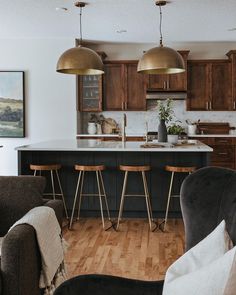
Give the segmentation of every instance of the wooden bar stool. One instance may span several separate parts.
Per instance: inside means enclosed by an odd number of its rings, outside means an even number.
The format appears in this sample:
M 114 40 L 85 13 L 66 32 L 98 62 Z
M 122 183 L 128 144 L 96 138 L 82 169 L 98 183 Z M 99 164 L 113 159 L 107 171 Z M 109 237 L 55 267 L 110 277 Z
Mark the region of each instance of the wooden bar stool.
M 175 197 L 179 198 L 180 197 L 179 193 L 178 195 L 172 195 L 172 190 L 175 173 L 186 173 L 190 174 L 194 172 L 196 169 L 197 168 L 193 166 L 191 167 L 175 166 L 171 166 L 167 165 L 166 167 L 165 165 L 165 171 L 171 172 L 171 177 L 170 182 L 168 195 L 167 202 L 166 210 L 165 214 L 165 218 L 163 222 L 160 225 L 164 224 L 163 229 L 164 232 L 166 225 L 167 222 L 169 209 L 170 201 L 171 198 Z
M 151 230 L 153 217 L 152 214 L 152 209 L 150 197 L 145 172 L 150 171 L 152 167 L 148 166 L 132 166 L 120 165 L 119 168 L 120 170 L 125 172 L 125 173 L 122 192 L 121 197 L 119 212 L 117 224 L 116 230 L 117 229 L 118 231 L 120 220 L 122 217 L 124 202 L 125 197 L 144 197 L 146 201 L 146 203 L 148 218 L 150 228 Z M 142 176 L 144 191 L 144 195 L 142 195 L 126 194 L 127 181 L 129 172 L 140 172 Z
M 42 175 L 42 171 L 50 171 L 51 183 L 52 188 L 52 192 L 50 193 L 44 193 L 44 195 L 49 195 L 53 196 L 54 201 L 56 198 L 56 196 L 61 196 L 63 203 L 64 208 L 66 217 L 68 220 L 68 213 L 65 201 L 64 194 L 62 189 L 61 182 L 59 176 L 58 170 L 62 169 L 61 168 L 61 165 L 57 164 L 39 165 L 30 164 L 30 169 L 34 171 L 34 176 L 36 176 L 38 171 L 40 176 Z M 55 172 L 60 192 L 61 193 L 56 193 L 55 189 L 54 176 L 54 172 Z
M 87 165 L 75 165 L 74 167 L 76 171 L 79 171 L 79 173 L 76 190 L 74 200 L 71 218 L 70 220 L 70 224 L 69 228 L 73 227 L 72 226 L 74 213 L 77 200 L 78 196 L 78 192 L 79 192 L 79 196 L 78 215 L 77 220 L 79 220 L 80 214 L 81 205 L 82 197 L 85 196 L 98 196 L 99 198 L 101 214 L 103 228 L 105 228 L 105 226 L 103 212 L 102 197 L 104 197 L 106 209 L 107 209 L 107 214 L 109 221 L 111 221 L 107 198 L 103 180 L 102 173 L 106 168 L 104 165 L 89 166 Z M 85 172 L 95 172 L 96 176 L 98 192 L 98 194 L 84 194 L 83 191 L 83 187 Z

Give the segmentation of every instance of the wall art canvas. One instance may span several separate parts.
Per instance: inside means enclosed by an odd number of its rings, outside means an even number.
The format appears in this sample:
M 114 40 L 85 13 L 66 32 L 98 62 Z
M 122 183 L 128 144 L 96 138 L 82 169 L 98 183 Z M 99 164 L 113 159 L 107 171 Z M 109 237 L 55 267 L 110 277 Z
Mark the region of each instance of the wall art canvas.
M 24 137 L 25 135 L 24 108 L 25 110 L 24 104 L 25 106 L 24 99 L 24 71 L 0 71 L 0 137 Z

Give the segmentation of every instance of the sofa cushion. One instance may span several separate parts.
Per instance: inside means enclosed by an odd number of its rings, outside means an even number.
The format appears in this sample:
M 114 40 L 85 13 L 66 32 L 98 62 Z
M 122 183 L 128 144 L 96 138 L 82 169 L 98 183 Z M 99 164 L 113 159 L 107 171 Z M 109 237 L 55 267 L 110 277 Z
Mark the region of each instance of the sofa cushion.
M 0 176 L 0 236 L 4 236 L 12 225 L 23 216 L 31 209 L 37 206 L 41 206 L 43 204 L 42 197 L 46 182 L 46 181 L 43 177 L 25 176 Z
M 232 243 L 225 228 L 225 221 L 222 221 L 218 227 L 209 235 L 186 253 L 170 266 L 167 272 L 164 285 L 163 295 L 187 295 L 196 294 L 207 295 L 211 294 L 218 295 L 223 295 L 225 287 L 230 276 L 231 269 L 235 259 L 236 247 L 232 249 Z

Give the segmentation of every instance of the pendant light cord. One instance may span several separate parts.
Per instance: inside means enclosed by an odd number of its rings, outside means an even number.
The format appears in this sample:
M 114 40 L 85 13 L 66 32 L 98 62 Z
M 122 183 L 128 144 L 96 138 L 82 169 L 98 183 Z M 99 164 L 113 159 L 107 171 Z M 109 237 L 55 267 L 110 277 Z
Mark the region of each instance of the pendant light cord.
M 83 41 L 82 34 L 82 7 L 80 7 L 80 35 L 79 46 L 82 46 L 82 39 Z
M 161 41 L 163 41 L 162 30 L 162 10 L 161 5 L 159 5 L 160 15 L 160 22 L 159 26 L 160 38 L 160 46 L 162 47 L 163 46 L 163 42 Z

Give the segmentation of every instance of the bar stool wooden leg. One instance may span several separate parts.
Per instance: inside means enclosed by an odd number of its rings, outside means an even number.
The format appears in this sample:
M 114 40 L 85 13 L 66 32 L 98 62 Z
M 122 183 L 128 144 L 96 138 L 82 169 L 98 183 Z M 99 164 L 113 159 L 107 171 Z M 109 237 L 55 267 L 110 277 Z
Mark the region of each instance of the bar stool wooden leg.
M 61 184 L 58 172 L 58 170 L 55 170 L 58 183 L 62 199 L 65 212 L 67 220 L 69 218 L 68 215 L 68 213 L 65 201 L 64 195 Z
M 103 213 L 102 198 L 100 183 L 99 178 L 99 174 L 97 170 L 96 172 L 97 183 L 99 198 L 100 206 L 101 214 L 103 229 L 105 228 L 104 218 Z
M 152 224 L 150 210 L 149 204 L 150 205 L 148 193 L 146 179 L 145 174 L 146 173 L 142 171 L 142 175 L 143 183 L 144 187 L 145 197 L 146 202 L 147 210 L 149 225 L 150 229 L 152 228 Z
M 78 193 L 79 189 L 80 181 L 82 172 L 80 170 L 78 180 L 77 182 L 76 191 L 75 193 L 73 205 L 71 217 L 69 227 L 70 230 L 72 226 L 74 213 L 77 200 Z
M 85 171 L 82 171 L 81 180 L 80 192 L 79 196 L 79 200 L 78 211 L 77 220 L 79 220 L 80 216 L 81 205 L 83 194 L 83 189 L 84 181 Z
M 34 176 L 36 176 L 37 172 L 38 171 L 34 170 Z
M 165 217 L 163 231 L 165 231 L 165 229 L 168 217 L 168 214 L 170 201 L 172 189 L 174 176 L 175 172 L 172 172 L 171 177 L 169 189 L 167 204 Z
M 51 177 L 52 191 L 53 199 L 55 200 L 56 199 L 55 194 L 54 177 L 53 179 L 53 170 L 50 170 Z
M 100 181 L 101 179 L 101 184 L 102 188 L 105 201 L 105 204 L 106 206 L 108 219 L 111 220 L 110 215 L 109 208 L 108 204 L 107 197 L 104 184 L 103 180 L 102 173 L 103 172 L 99 171 Z
M 125 171 L 124 181 L 123 185 L 121 198 L 119 212 L 117 223 L 117 226 L 116 228 L 118 231 L 120 220 L 121 219 L 123 210 L 124 202 L 125 195 L 127 183 L 128 173 L 128 171 Z

